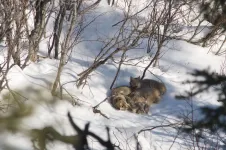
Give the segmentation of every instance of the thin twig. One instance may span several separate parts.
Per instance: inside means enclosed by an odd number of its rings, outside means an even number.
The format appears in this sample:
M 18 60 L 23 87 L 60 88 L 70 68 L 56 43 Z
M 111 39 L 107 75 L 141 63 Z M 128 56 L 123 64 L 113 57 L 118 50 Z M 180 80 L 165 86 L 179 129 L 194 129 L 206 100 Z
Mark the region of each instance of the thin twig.
M 121 59 L 117 70 L 116 74 L 110 87 L 110 89 L 112 89 L 117 78 L 121 68 L 121 66 L 125 58 L 126 50 L 124 50 L 122 56 L 121 54 Z

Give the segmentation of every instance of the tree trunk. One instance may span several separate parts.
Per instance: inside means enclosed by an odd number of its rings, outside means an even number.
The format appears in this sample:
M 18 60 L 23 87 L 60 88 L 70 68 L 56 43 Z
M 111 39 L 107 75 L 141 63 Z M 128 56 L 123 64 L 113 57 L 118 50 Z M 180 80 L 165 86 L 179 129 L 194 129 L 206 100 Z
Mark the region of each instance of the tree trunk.
M 70 40 L 72 33 L 73 29 L 75 28 L 75 24 L 77 17 L 77 11 L 74 6 L 74 9 L 72 9 L 73 13 L 71 23 L 67 33 L 67 35 L 64 41 L 61 46 L 61 54 L 60 61 L 58 69 L 56 78 L 53 85 L 51 92 L 53 96 L 56 96 L 57 94 L 56 90 L 60 82 L 60 77 L 63 70 L 63 68 L 66 63 L 66 55 L 68 52 L 71 46 L 70 45 Z M 66 10 L 66 8 L 64 4 L 63 4 L 62 8 L 63 8 L 65 12 Z
M 34 28 L 29 36 L 29 57 L 31 61 L 36 61 L 37 59 L 37 53 L 39 49 L 39 45 L 41 38 L 42 37 L 45 23 L 45 14 L 46 4 L 51 1 L 49 0 L 36 0 L 35 5 L 35 9 L 36 13 L 35 17 Z

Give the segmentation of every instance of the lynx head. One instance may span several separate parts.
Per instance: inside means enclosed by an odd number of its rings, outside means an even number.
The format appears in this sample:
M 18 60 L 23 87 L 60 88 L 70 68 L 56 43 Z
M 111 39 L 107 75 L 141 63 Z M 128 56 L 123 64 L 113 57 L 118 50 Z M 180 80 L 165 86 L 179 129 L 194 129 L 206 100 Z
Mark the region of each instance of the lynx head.
M 122 101 L 118 101 L 116 104 L 117 109 L 122 110 L 128 110 L 129 106 L 126 102 L 121 100 Z
M 130 87 L 133 89 L 139 88 L 141 85 L 140 80 L 141 82 L 141 80 L 140 76 L 136 78 L 130 77 Z
M 120 96 L 117 96 L 113 98 L 113 104 L 116 109 L 123 110 L 128 110 L 128 109 L 130 106 L 129 105 L 126 101 L 124 97 L 123 98 L 121 94 Z

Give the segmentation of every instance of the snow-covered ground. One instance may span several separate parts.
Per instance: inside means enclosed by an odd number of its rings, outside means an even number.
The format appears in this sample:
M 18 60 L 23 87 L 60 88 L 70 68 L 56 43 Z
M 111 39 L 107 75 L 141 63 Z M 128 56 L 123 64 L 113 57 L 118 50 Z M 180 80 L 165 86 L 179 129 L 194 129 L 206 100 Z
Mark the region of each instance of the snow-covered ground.
M 110 91 L 109 88 L 118 68 L 110 61 L 98 68 L 92 75 L 88 82 L 88 86 L 78 89 L 74 81 L 78 78 L 77 74 L 83 71 L 91 64 L 102 45 L 97 42 L 93 42 L 89 41 L 80 43 L 74 47 L 71 58 L 65 67 L 61 76 L 61 83 L 71 94 L 77 98 L 81 106 L 73 106 L 70 101 L 63 100 L 59 100 L 52 105 L 40 101 L 46 99 L 51 99 L 51 87 L 55 77 L 59 61 L 52 59 L 44 59 L 35 63 L 31 63 L 23 70 L 16 66 L 9 71 L 8 78 L 11 89 L 23 91 L 23 95 L 28 98 L 27 104 L 30 101 L 36 101 L 36 107 L 35 114 L 23 121 L 23 128 L 40 128 L 46 126 L 51 125 L 61 133 L 67 135 L 76 134 L 69 122 L 67 116 L 68 110 L 73 117 L 75 123 L 82 128 L 87 122 L 91 123 L 90 130 L 107 140 L 107 134 L 105 130 L 106 125 L 110 127 L 111 138 L 114 143 L 124 150 L 135 149 L 136 143 L 134 139 L 134 134 L 137 134 L 141 129 L 150 128 L 154 126 L 166 125 L 172 123 L 176 123 L 180 121 L 178 117 L 192 109 L 188 101 L 176 100 L 174 96 L 187 89 L 192 88 L 188 85 L 182 85 L 181 82 L 191 78 L 188 73 L 195 69 L 205 69 L 209 66 L 211 70 L 219 73 L 221 65 L 225 56 L 218 56 L 208 53 L 209 49 L 198 46 L 179 40 L 171 40 L 163 49 L 163 55 L 160 60 L 158 68 L 150 68 L 146 75 L 146 78 L 160 79 L 166 84 L 167 92 L 163 97 L 160 103 L 151 106 L 149 114 L 145 115 L 139 115 L 124 111 L 115 110 L 108 101 L 101 104 L 98 108 L 103 113 L 107 115 L 109 119 L 105 118 L 99 114 L 94 114 L 92 108 L 107 97 Z M 165 127 L 143 132 L 138 136 L 138 140 L 143 150 L 164 149 L 189 149 L 190 144 L 188 137 L 178 137 L 178 131 L 171 127 Z M 110 36 L 114 34 L 117 29 L 110 27 L 116 22 L 121 20 L 122 15 L 120 10 L 116 10 L 102 2 L 98 7 L 97 12 L 91 15 L 104 14 L 99 17 L 85 30 L 83 38 L 94 39 L 100 36 Z M 12 148 L 13 149 L 28 150 L 32 149 L 32 144 L 26 136 L 20 134 L 4 133 L 0 135 L 0 149 Z M 124 85 L 129 83 L 130 76 L 136 77 L 142 75 L 144 68 L 148 63 L 147 59 L 145 56 L 137 66 L 127 65 L 122 65 L 121 71 L 114 86 Z M 209 93 L 204 93 L 193 98 L 193 108 L 197 108 L 204 105 L 217 105 L 216 95 Z M 57 142 L 53 142 L 48 145 L 48 149 L 54 150 L 73 149 L 71 146 Z M 144 50 L 132 50 L 127 55 L 132 57 L 146 55 Z M 97 142 L 90 139 L 90 145 L 92 149 L 99 150 L 103 149 Z M 46 52 L 46 46 L 41 46 L 41 51 Z M 40 89 L 43 93 L 37 93 L 35 89 Z M 135 60 L 130 63 L 138 62 Z

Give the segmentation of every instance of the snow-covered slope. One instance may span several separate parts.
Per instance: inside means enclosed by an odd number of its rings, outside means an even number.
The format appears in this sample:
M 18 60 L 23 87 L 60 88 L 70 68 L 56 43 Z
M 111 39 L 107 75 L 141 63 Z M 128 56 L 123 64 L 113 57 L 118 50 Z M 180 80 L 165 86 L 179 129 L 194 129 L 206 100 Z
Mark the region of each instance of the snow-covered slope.
M 166 125 L 179 122 L 178 116 L 190 110 L 189 102 L 183 101 L 175 100 L 174 96 L 185 90 L 190 88 L 190 86 L 181 85 L 181 82 L 190 78 L 188 73 L 195 69 L 205 69 L 209 67 L 214 71 L 219 72 L 221 64 L 225 57 L 216 56 L 208 52 L 208 49 L 193 45 L 184 41 L 172 40 L 162 49 L 164 54 L 160 60 L 159 68 L 150 68 L 145 78 L 161 79 L 166 84 L 167 92 L 163 97 L 160 103 L 151 106 L 149 114 L 145 115 L 141 115 L 133 114 L 128 112 L 115 110 L 107 101 L 101 104 L 98 109 L 103 113 L 109 117 L 109 119 L 105 118 L 99 114 L 94 114 L 92 108 L 107 97 L 109 92 L 109 88 L 118 68 L 110 61 L 96 70 L 88 81 L 88 86 L 78 89 L 75 84 L 75 80 L 78 79 L 77 74 L 81 72 L 91 64 L 102 45 L 98 42 L 85 41 L 75 46 L 70 60 L 64 68 L 61 78 L 61 82 L 68 91 L 77 98 L 81 106 L 73 106 L 70 101 L 59 100 L 52 105 L 41 103 L 36 104 L 37 108 L 34 115 L 25 120 L 23 123 L 25 128 L 38 128 L 50 125 L 54 126 L 59 132 L 68 135 L 75 134 L 67 118 L 67 112 L 70 111 L 74 120 L 82 129 L 87 122 L 91 122 L 90 130 L 106 139 L 107 135 L 105 131 L 105 126 L 109 126 L 111 130 L 112 142 L 124 149 L 135 149 L 136 143 L 134 139 L 134 134 L 137 134 L 141 129 L 148 128 L 155 126 Z M 31 88 L 44 90 L 42 97 L 47 99 L 51 97 L 50 90 L 56 75 L 57 68 L 59 61 L 52 59 L 45 59 L 36 63 L 32 63 L 23 70 L 16 66 L 11 70 L 8 76 L 10 86 L 13 90 Z M 138 140 L 143 150 L 164 149 L 184 149 L 189 147 L 188 139 L 184 138 L 177 138 L 178 131 L 171 127 L 165 127 L 143 132 L 138 136 Z M 99 37 L 112 36 L 116 32 L 117 28 L 112 28 L 112 25 L 121 19 L 122 15 L 120 10 L 116 10 L 102 3 L 94 13 L 87 19 L 92 19 L 96 15 L 103 14 L 94 21 L 85 31 L 83 37 L 85 39 L 92 40 Z M 0 146 L 4 149 L 8 146 L 24 150 L 28 150 L 32 149 L 32 145 L 27 138 L 19 134 L 4 133 L 0 135 Z M 121 71 L 115 85 L 116 86 L 128 84 L 130 76 L 141 76 L 144 68 L 148 64 L 146 56 L 142 61 L 136 66 L 122 65 Z M 215 96 L 210 93 L 204 93 L 198 97 L 194 97 L 193 106 L 195 108 L 208 104 L 216 105 Z M 73 149 L 72 147 L 58 142 L 54 142 L 48 145 L 48 149 L 56 150 L 69 149 Z M 36 96 L 35 90 L 26 90 L 22 93 L 31 101 L 39 101 Z M 133 50 L 128 53 L 128 56 L 139 56 L 146 55 L 144 51 L 140 50 Z M 95 141 L 90 140 L 90 145 L 93 149 L 98 150 L 103 148 Z M 39 49 L 46 51 L 44 46 Z M 137 63 L 136 59 L 130 63 Z M 154 73 L 158 78 L 153 75 Z

